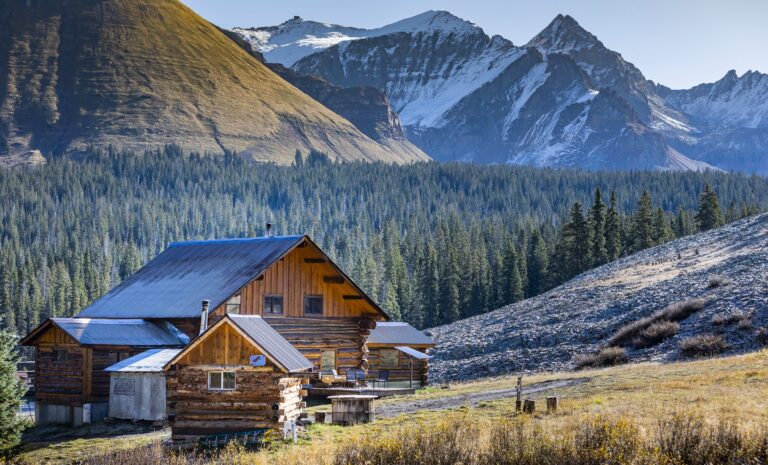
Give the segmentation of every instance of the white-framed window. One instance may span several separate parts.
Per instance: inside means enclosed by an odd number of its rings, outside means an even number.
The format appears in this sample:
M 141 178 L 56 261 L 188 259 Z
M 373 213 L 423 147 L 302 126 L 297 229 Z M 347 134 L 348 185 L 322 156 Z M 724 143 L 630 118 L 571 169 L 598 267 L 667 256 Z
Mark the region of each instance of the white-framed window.
M 241 295 L 237 294 L 229 299 L 226 303 L 226 313 L 231 314 L 240 314 L 241 304 Z
M 235 372 L 233 371 L 217 371 L 208 373 L 208 390 L 222 390 L 227 391 L 236 389 Z

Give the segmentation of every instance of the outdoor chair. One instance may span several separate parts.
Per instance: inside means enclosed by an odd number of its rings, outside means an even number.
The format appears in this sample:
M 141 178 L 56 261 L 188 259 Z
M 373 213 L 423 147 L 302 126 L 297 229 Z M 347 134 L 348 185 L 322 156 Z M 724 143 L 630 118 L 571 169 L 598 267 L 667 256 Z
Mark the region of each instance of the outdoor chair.
M 357 370 L 355 369 L 347 369 L 345 373 L 346 379 L 346 383 L 352 385 L 352 387 L 357 387 Z
M 389 370 L 380 370 L 377 374 L 376 379 L 375 377 L 372 381 L 375 387 L 377 383 L 379 384 L 383 383 L 385 387 L 388 387 L 389 377 L 390 373 Z
M 357 369 L 356 372 L 356 377 L 357 385 L 361 387 L 365 387 L 366 383 L 367 383 L 365 371 L 361 369 Z

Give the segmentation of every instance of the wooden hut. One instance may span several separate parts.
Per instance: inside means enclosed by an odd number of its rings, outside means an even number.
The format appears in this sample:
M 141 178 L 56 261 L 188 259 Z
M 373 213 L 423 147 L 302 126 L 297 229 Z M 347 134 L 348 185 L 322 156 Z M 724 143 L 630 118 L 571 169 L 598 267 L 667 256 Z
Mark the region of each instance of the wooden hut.
M 181 351 L 181 349 L 151 349 L 119 362 L 105 369 L 110 374 L 109 417 L 119 419 L 138 421 L 164 421 L 166 417 L 166 379 L 163 367 Z
M 23 345 L 35 347 L 35 420 L 37 425 L 54 424 L 70 424 L 75 426 L 100 420 L 107 415 L 110 386 L 109 374 L 103 369 L 150 348 L 165 347 L 182 347 L 189 342 L 189 338 L 167 322 L 150 322 L 139 319 L 52 318 L 45 321 L 21 341 Z
M 410 325 L 402 322 L 379 322 L 368 338 L 370 372 L 374 378 L 380 378 L 379 373 L 384 372 L 388 373 L 388 382 L 397 386 L 405 385 L 410 386 L 426 386 L 428 382 L 429 355 L 425 354 L 427 350 L 434 347 L 435 343 L 433 339 Z
M 291 430 L 302 409 L 302 381 L 313 367 L 312 363 L 259 316 L 250 316 L 227 314 L 193 341 L 164 366 L 167 376 L 167 402 L 168 420 L 172 428 L 172 439 L 177 442 L 196 440 L 203 436 L 250 432 L 263 429 L 277 430 L 286 433 Z

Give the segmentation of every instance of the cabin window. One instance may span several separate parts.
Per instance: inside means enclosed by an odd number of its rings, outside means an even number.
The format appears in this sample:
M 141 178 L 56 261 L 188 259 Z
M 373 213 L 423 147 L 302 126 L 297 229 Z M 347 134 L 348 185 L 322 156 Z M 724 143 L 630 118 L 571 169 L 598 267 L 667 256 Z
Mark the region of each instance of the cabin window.
M 237 294 L 229 299 L 226 303 L 226 312 L 229 314 L 239 314 L 241 305 L 241 295 Z
M 336 350 L 327 350 L 322 352 L 321 357 L 321 372 L 325 372 L 327 370 L 336 370 Z
M 235 371 L 224 371 L 220 372 L 208 372 L 208 386 L 209 390 L 233 390 L 236 388 L 235 377 Z
M 380 356 L 379 365 L 381 369 L 394 369 L 399 368 L 399 351 L 392 349 L 382 349 L 380 352 Z
M 306 295 L 304 302 L 304 315 L 323 315 L 323 297 L 320 295 Z
M 266 295 L 264 299 L 264 314 L 283 314 L 283 295 Z
M 54 349 L 53 352 L 53 361 L 56 362 L 64 362 L 68 360 L 68 351 L 59 349 Z

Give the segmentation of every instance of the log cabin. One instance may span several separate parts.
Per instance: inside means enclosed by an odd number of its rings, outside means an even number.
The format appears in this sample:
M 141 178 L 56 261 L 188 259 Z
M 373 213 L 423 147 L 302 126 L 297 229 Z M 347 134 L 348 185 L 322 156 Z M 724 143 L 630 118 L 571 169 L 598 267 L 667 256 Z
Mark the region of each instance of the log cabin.
M 172 428 L 172 439 L 176 442 L 194 440 L 202 436 L 252 432 L 265 429 L 288 433 L 301 413 L 302 403 L 301 388 L 303 378 L 314 365 L 258 315 L 225 314 L 164 366 L 166 372 L 168 420 Z
M 35 420 L 37 425 L 54 424 L 70 424 L 77 426 L 104 418 L 107 414 L 110 389 L 109 373 L 103 370 L 115 363 L 151 348 L 164 347 L 184 347 L 190 341 L 187 336 L 168 323 L 131 319 L 52 318 L 45 321 L 22 340 L 22 344 L 35 347 Z
M 332 370 L 342 374 L 351 369 L 361 369 L 367 373 L 370 367 L 368 339 L 377 324 L 389 321 L 390 317 L 347 276 L 307 235 L 237 239 L 202 240 L 172 243 L 159 255 L 80 313 L 74 320 L 93 322 L 111 321 L 118 325 L 122 321 L 135 321 L 156 327 L 172 328 L 191 339 L 197 337 L 203 329 L 213 326 L 228 315 L 258 316 L 311 362 L 313 372 Z M 86 376 L 73 369 L 70 375 L 81 384 L 83 391 L 99 392 L 99 399 L 107 399 L 108 375 L 104 374 Z M 117 360 L 110 354 L 109 362 L 119 361 L 150 348 L 178 348 L 177 341 L 165 341 L 162 345 L 146 346 L 137 341 L 125 341 Z M 46 389 L 56 389 L 44 374 L 38 384 L 43 394 L 37 401 L 49 402 Z M 63 339 L 52 339 L 44 344 L 44 352 L 72 342 Z M 44 330 L 43 324 L 22 342 L 40 347 L 35 335 Z M 102 371 L 107 365 L 103 363 L 92 369 Z M 211 304 L 200 311 L 203 300 Z M 94 388 L 93 382 L 98 376 L 100 385 Z M 46 370 L 44 362 L 39 369 Z
M 376 373 L 386 372 L 388 384 L 414 386 L 426 386 L 428 382 L 429 355 L 424 352 L 436 346 L 434 340 L 430 337 L 405 322 L 380 322 L 372 331 L 367 342 L 369 349 L 369 369 Z

